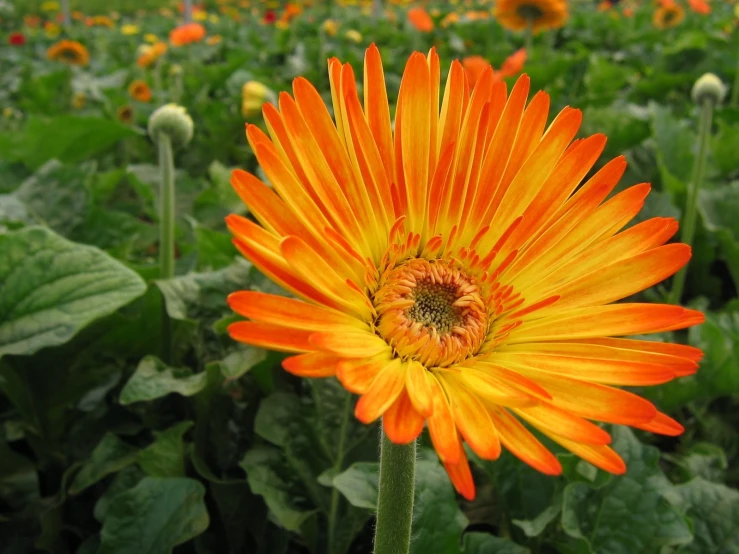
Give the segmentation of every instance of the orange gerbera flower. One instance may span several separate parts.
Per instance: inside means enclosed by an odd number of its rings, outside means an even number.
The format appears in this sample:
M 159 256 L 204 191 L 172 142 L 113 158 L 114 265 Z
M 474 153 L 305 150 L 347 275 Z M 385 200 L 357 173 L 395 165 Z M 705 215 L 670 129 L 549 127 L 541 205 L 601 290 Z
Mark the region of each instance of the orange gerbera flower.
M 685 11 L 680 5 L 673 2 L 657 8 L 654 12 L 652 20 L 655 27 L 659 29 L 665 29 L 674 27 L 680 24 L 684 19 L 685 15 Z
M 135 80 L 130 83 L 128 88 L 128 92 L 131 97 L 135 100 L 141 102 L 150 102 L 152 98 L 152 92 L 149 86 L 145 81 L 141 80 Z
M 605 147 L 605 136 L 596 135 L 573 142 L 583 117 L 579 110 L 565 107 L 546 129 L 550 97 L 540 91 L 528 102 L 530 79 L 523 75 L 507 95 L 505 82 L 495 82 L 489 66 L 471 89 L 462 64 L 453 61 L 440 103 L 440 62 L 435 50 L 410 56 L 401 83 L 393 129 L 379 50 L 373 45 L 367 51 L 364 70 L 364 105 L 359 99 L 353 68 L 334 59 L 328 62 L 335 123 L 316 89 L 303 77 L 293 81 L 294 98 L 282 92 L 278 107 L 266 103 L 263 109 L 269 137 L 256 124 L 247 126 L 247 138 L 274 190 L 251 174 L 236 169 L 231 182 L 260 224 L 235 214 L 226 218 L 237 248 L 265 274 L 301 299 L 250 291 L 235 292 L 227 298 L 232 309 L 250 320 L 233 323 L 228 332 L 240 342 L 296 354 L 282 362 L 287 371 L 303 377 L 337 377 L 346 389 L 360 395 L 354 415 L 366 424 L 381 418 L 386 436 L 395 443 L 413 442 L 427 423 L 431 439 L 457 490 L 469 499 L 476 493 L 462 441 L 483 459 L 497 459 L 503 446 L 545 474 L 561 473 L 560 461 L 524 426 L 525 422 L 592 464 L 616 474 L 625 472 L 624 461 L 609 447 L 610 435 L 590 420 L 627 425 L 666 435 L 679 435 L 683 428 L 644 399 L 610 385 L 653 385 L 694 373 L 702 352 L 690 346 L 617 337 L 682 329 L 705 320 L 700 312 L 668 304 L 613 303 L 666 279 L 689 261 L 690 247 L 683 244 L 664 244 L 678 229 L 672 218 L 654 218 L 622 230 L 641 208 L 650 187 L 643 183 L 608 198 L 627 167 L 623 156 L 612 160 L 581 184 Z
M 88 65 L 90 58 L 89 53 L 85 46 L 76 41 L 68 40 L 62 40 L 49 47 L 47 51 L 47 56 L 49 60 L 58 61 L 72 65 L 83 66 Z
M 409 10 L 407 13 L 408 20 L 415 29 L 422 32 L 431 32 L 434 28 L 434 24 L 432 19 L 428 12 L 423 7 L 416 7 Z
M 167 43 L 159 41 L 151 45 L 143 45 L 140 51 L 140 54 L 137 59 L 137 64 L 139 67 L 146 68 L 151 66 L 162 56 L 167 52 Z
M 202 41 L 206 34 L 206 29 L 202 24 L 195 22 L 191 22 L 177 27 L 171 31 L 169 36 L 170 42 L 173 46 L 182 46 L 188 44 Z
M 525 48 L 521 48 L 515 52 L 504 61 L 498 74 L 499 75 L 504 78 L 515 76 L 522 71 L 527 57 L 527 53 Z
M 502 26 L 509 29 L 519 31 L 524 30 L 532 24 L 534 32 L 538 32 L 542 30 L 562 27 L 568 18 L 567 3 L 563 0 L 497 0 L 494 14 Z
M 691 9 L 696 13 L 704 15 L 707 15 L 711 13 L 711 8 L 709 4 L 704 0 L 688 0 L 688 3 Z

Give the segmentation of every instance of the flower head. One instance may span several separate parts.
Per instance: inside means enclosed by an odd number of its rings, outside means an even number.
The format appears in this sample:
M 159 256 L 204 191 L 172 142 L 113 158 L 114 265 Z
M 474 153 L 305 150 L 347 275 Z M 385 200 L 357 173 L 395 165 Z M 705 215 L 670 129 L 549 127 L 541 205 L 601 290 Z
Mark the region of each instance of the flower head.
M 140 31 L 138 26 L 134 24 L 126 24 L 121 26 L 121 34 L 129 36 L 139 34 Z
M 66 40 L 61 40 L 50 47 L 47 51 L 47 56 L 49 60 L 62 62 L 70 65 L 85 66 L 89 63 L 90 59 L 89 53 L 85 46 L 76 41 Z
M 162 56 L 166 53 L 168 47 L 165 42 L 157 42 L 152 45 L 142 45 L 139 49 L 137 56 L 137 64 L 139 67 L 146 68 L 150 67 Z
M 495 7 L 495 16 L 502 26 L 513 30 L 520 31 L 532 26 L 535 33 L 542 30 L 562 27 L 568 18 L 567 3 L 563 0 L 497 0 Z
M 272 24 L 276 22 L 277 18 L 276 12 L 272 9 L 268 10 L 264 13 L 263 22 L 267 24 Z
M 682 22 L 685 16 L 685 11 L 680 5 L 673 2 L 667 2 L 654 10 L 652 21 L 655 27 L 659 29 L 665 29 L 677 26 Z
M 525 48 L 521 48 L 515 52 L 504 61 L 498 74 L 501 77 L 505 78 L 517 75 L 522 71 L 527 58 L 527 53 Z
M 432 19 L 428 12 L 422 7 L 414 7 L 409 10 L 407 14 L 409 23 L 417 30 L 424 32 L 429 32 L 434 30 L 434 24 Z
M 242 104 L 241 108 L 242 114 L 245 118 L 252 118 L 259 114 L 264 103 L 274 99 L 274 94 L 267 86 L 260 82 L 256 81 L 247 81 L 242 88 Z
M 440 61 L 435 52 L 411 55 L 402 78 L 393 128 L 379 51 L 373 45 L 367 50 L 364 72 L 364 104 L 359 99 L 353 68 L 334 59 L 328 62 L 335 123 L 316 89 L 302 77 L 293 82 L 294 97 L 282 92 L 278 107 L 266 103 L 263 109 L 269 136 L 254 125 L 247 126 L 247 138 L 274 190 L 249 173 L 235 170 L 231 183 L 260 224 L 235 214 L 226 218 L 236 245 L 261 271 L 300 299 L 249 291 L 236 292 L 227 299 L 233 310 L 250 320 L 231 324 L 228 332 L 237 341 L 294 354 L 282 363 L 287 371 L 303 377 L 337 377 L 346 389 L 360 395 L 354 415 L 365 424 L 381 418 L 386 435 L 395 443 L 412 442 L 428 424 L 431 440 L 458 491 L 472 499 L 475 489 L 462 442 L 484 459 L 497 459 L 503 447 L 545 474 L 562 472 L 557 458 L 524 426 L 524 422 L 591 463 L 612 473 L 624 473 L 624 463 L 609 446 L 610 435 L 591 421 L 623 424 L 667 435 L 680 434 L 682 427 L 642 398 L 611 385 L 651 385 L 695 372 L 701 352 L 693 347 L 619 337 L 686 328 L 703 321 L 702 313 L 677 306 L 617 302 L 663 280 L 688 262 L 691 248 L 682 244 L 663 245 L 678 229 L 672 218 L 653 218 L 623 230 L 641 208 L 650 186 L 637 184 L 607 199 L 626 169 L 623 157 L 612 160 L 586 179 L 605 146 L 605 136 L 596 135 L 573 142 L 582 118 L 580 110 L 565 107 L 548 126 L 549 96 L 540 91 L 529 100 L 529 78 L 523 75 L 510 90 L 486 68 L 472 88 L 460 63 L 452 62 L 445 88 L 440 86 Z
M 694 102 L 699 105 L 706 101 L 711 101 L 714 105 L 721 104 L 727 92 L 727 88 L 718 76 L 712 73 L 706 73 L 697 80 L 692 88 L 691 95 Z
M 174 46 L 181 46 L 202 41 L 206 34 L 206 29 L 201 23 L 193 22 L 181 25 L 172 30 L 169 37 L 170 43 Z
M 13 32 L 8 37 L 8 44 L 14 46 L 21 46 L 25 45 L 26 41 L 25 35 L 20 32 Z
M 326 19 L 321 27 L 324 32 L 329 36 L 334 36 L 337 34 L 339 25 L 335 20 L 331 19 Z
M 148 124 L 148 131 L 149 135 L 153 141 L 157 141 L 160 133 L 164 133 L 170 136 L 172 144 L 175 148 L 183 147 L 189 143 L 193 136 L 194 130 L 194 124 L 192 119 L 184 107 L 172 103 L 160 107 L 151 114 Z
M 116 114 L 117 119 L 122 123 L 126 125 L 130 125 L 133 121 L 134 115 L 133 108 L 129 105 L 123 105 L 118 108 Z
M 688 0 L 688 3 L 692 11 L 699 14 L 706 15 L 711 14 L 711 7 L 709 3 L 704 0 Z
M 348 29 L 344 34 L 345 38 L 352 42 L 358 44 L 362 42 L 363 38 L 362 34 L 358 31 L 354 29 Z
M 148 84 L 142 80 L 138 79 L 133 81 L 129 84 L 128 91 L 129 95 L 133 99 L 140 102 L 150 102 L 152 98 L 152 92 Z

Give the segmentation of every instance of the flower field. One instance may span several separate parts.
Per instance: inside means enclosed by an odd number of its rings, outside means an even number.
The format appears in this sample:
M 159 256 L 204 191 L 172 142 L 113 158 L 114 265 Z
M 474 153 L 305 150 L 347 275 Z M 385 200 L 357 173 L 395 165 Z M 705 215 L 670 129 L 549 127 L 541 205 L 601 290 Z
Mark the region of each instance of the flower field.
M 364 1 L 209 0 L 195 5 L 161 0 L 0 1 L 0 554 L 368 554 L 737 554 L 739 545 L 739 4 L 717 0 L 603 1 L 530 0 Z

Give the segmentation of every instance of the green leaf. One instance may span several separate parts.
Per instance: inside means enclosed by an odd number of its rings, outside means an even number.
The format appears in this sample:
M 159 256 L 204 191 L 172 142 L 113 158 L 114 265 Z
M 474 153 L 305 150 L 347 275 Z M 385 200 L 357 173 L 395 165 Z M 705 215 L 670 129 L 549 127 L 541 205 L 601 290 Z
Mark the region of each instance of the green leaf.
M 198 481 L 186 478 L 164 478 L 146 477 L 137 486 L 116 496 L 106 512 L 101 533 L 101 544 L 97 554 L 164 554 L 171 553 L 174 547 L 190 540 L 204 532 L 209 524 L 209 517 L 204 503 L 205 489 Z
M 613 478 L 599 489 L 582 482 L 572 483 L 564 489 L 562 521 L 562 529 L 578 543 L 599 554 L 631 554 L 637 552 L 659 552 L 662 547 L 686 544 L 692 539 L 687 523 L 678 510 L 664 498 L 672 486 L 659 468 L 659 452 L 656 448 L 642 445 L 627 427 L 613 427 L 613 447 L 623 458 L 628 468 L 625 475 Z
M 14 509 L 19 510 L 35 505 L 40 499 L 39 479 L 37 469 L 33 463 L 10 448 L 5 441 L 0 438 L 0 502 Z
M 739 287 L 739 221 L 735 215 L 739 209 L 739 182 L 735 182 L 725 186 L 714 189 L 703 189 L 699 192 L 698 207 L 704 226 L 715 235 L 718 240 L 722 257 L 728 266 L 733 278 L 735 286 Z
M 153 431 L 156 441 L 140 452 L 138 459 L 139 466 L 150 476 L 157 477 L 176 477 L 185 476 L 185 445 L 183 441 L 183 436 L 193 425 L 193 421 L 183 421 L 162 432 Z
M 309 507 L 305 497 L 297 497 L 294 493 L 298 485 L 298 479 L 287 464 L 281 452 L 275 447 L 263 446 L 250 449 L 240 464 L 246 472 L 249 485 L 253 493 L 262 496 L 270 510 L 282 526 L 291 531 L 299 531 L 309 518 L 315 514 L 316 510 Z
M 693 521 L 694 540 L 677 551 L 681 554 L 735 554 L 739 552 L 739 491 L 700 478 L 696 478 L 685 484 L 677 486 L 667 497 Z
M 87 189 L 97 168 L 94 161 L 76 165 L 64 165 L 56 160 L 51 160 L 43 165 L 14 192 L 14 196 L 24 203 L 28 211 L 38 222 L 43 223 L 57 232 L 69 238 L 72 231 L 84 223 L 89 201 Z
M 479 532 L 473 532 L 464 534 L 463 554 L 530 554 L 530 550 L 515 543 L 508 539 L 495 536 Z
M 411 553 L 418 554 L 437 552 L 448 554 L 460 554 L 461 536 L 468 523 L 467 519 L 458 507 L 454 491 L 444 468 L 435 460 L 419 459 L 416 464 L 416 481 L 413 520 L 413 528 L 419 530 L 414 536 L 411 546 Z M 353 506 L 376 510 L 377 499 L 378 463 L 355 463 L 345 471 L 333 478 L 333 484 Z
M 243 347 L 231 353 L 219 362 L 221 372 L 225 378 L 233 380 L 240 378 L 254 367 L 267 359 L 267 351 L 253 347 Z
M 112 119 L 65 115 L 50 119 L 33 116 L 28 120 L 19 139 L 18 149 L 20 161 L 32 168 L 37 168 L 50 159 L 54 158 L 66 163 L 76 163 L 90 158 L 97 154 L 106 150 L 123 139 L 138 135 L 133 129 Z M 49 129 L 56 129 L 62 132 L 50 132 Z
M 27 224 L 31 224 L 33 220 L 27 211 L 25 204 L 15 196 L 10 194 L 0 194 L 0 231 L 5 227 L 12 229 L 21 227 Z
M 171 393 L 175 393 L 185 396 L 191 396 L 201 391 L 207 385 L 207 374 L 203 372 L 192 375 L 189 369 L 172 368 L 166 365 L 158 359 L 152 356 L 146 356 L 139 364 L 136 370 L 121 392 L 120 403 L 125 405 L 141 401 L 148 401 L 163 397 Z
M 121 470 L 136 461 L 138 454 L 138 449 L 124 442 L 112 433 L 106 433 L 93 451 L 89 460 L 85 463 L 77 474 L 69 489 L 70 494 L 77 494 L 101 480 L 108 475 Z
M 30 355 L 42 348 L 63 344 L 89 323 L 116 310 L 144 293 L 146 286 L 139 276 L 96 248 L 72 243 L 46 229 L 32 227 L 0 236 L 0 356 L 7 354 Z
M 661 106 L 655 103 L 650 103 L 649 107 L 652 118 L 652 129 L 657 148 L 658 161 L 661 171 L 667 173 L 685 184 L 689 181 L 692 170 L 694 159 L 693 149 L 695 142 L 695 132 L 684 122 L 676 119 L 672 114 L 669 108 Z

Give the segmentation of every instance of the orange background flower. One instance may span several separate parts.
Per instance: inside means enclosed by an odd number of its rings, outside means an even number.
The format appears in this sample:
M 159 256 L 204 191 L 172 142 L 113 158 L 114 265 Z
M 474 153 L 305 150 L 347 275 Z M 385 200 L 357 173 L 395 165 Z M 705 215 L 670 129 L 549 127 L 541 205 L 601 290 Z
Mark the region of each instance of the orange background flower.
M 206 29 L 201 23 L 193 22 L 178 26 L 170 32 L 170 43 L 174 46 L 182 46 L 188 44 L 202 41 L 206 34 Z

